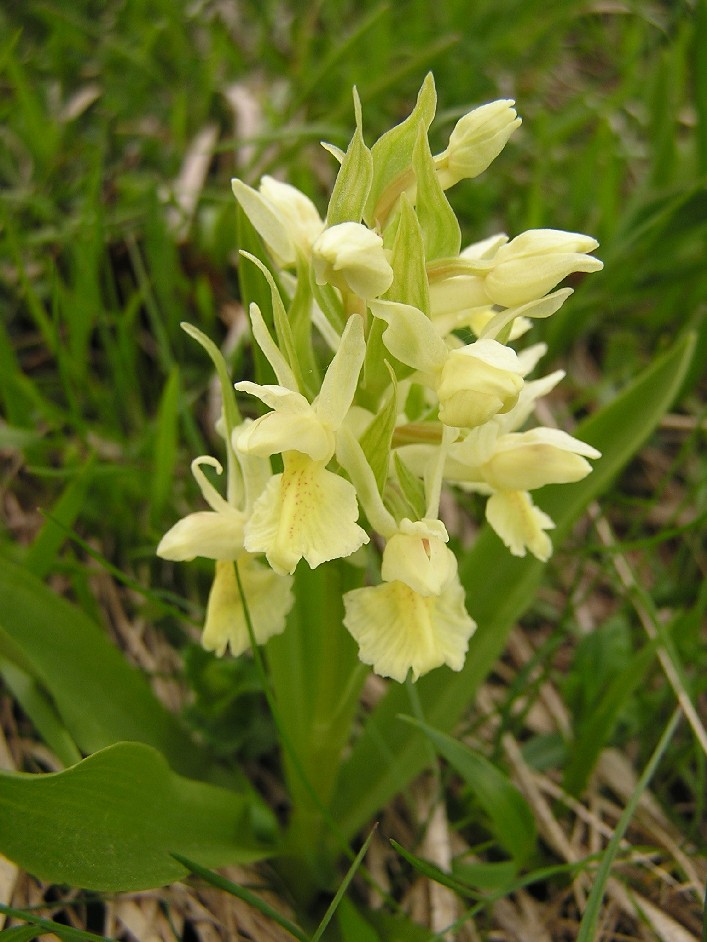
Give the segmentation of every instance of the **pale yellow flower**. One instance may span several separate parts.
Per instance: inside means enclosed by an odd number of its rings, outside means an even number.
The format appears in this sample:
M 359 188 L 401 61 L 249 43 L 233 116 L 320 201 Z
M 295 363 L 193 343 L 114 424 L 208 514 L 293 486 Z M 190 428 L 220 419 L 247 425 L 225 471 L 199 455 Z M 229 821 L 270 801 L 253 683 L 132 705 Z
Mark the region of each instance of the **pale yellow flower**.
M 459 428 L 472 428 L 482 424 L 500 412 L 508 411 L 515 405 L 523 385 L 522 374 L 516 352 L 495 340 L 485 339 L 451 350 L 439 336 L 431 320 L 415 307 L 397 302 L 371 301 L 370 308 L 374 315 L 384 320 L 388 325 L 383 334 L 383 341 L 388 350 L 399 360 L 419 371 L 422 380 L 434 389 L 439 399 L 439 418 L 446 425 Z
M 293 605 L 292 579 L 278 574 L 255 560 L 249 553 L 242 553 L 235 561 L 217 560 L 215 575 L 209 596 L 202 638 L 202 646 L 222 657 L 228 647 L 232 655 L 237 656 L 250 648 L 250 641 L 242 598 L 237 583 L 234 566 L 237 564 L 256 643 L 261 644 L 284 629 L 287 615 Z
M 300 393 L 282 386 L 240 382 L 234 388 L 257 396 L 274 410 L 255 421 L 234 438 L 234 446 L 238 452 L 265 456 L 282 452 L 284 472 L 272 476 L 253 507 L 245 528 L 244 546 L 251 552 L 263 552 L 276 572 L 292 573 L 301 557 L 313 568 L 330 559 L 349 556 L 370 539 L 356 522 L 359 514 L 356 490 L 350 482 L 325 468 L 335 452 L 336 435 L 350 408 L 365 353 L 362 322 L 357 314 L 348 320 L 338 349 L 327 370 L 319 394 L 311 404 Z
M 390 677 L 402 683 L 410 671 L 414 680 L 433 669 L 445 664 L 457 672 L 463 667 L 469 639 L 476 626 L 465 607 L 464 591 L 456 576 L 439 594 L 423 595 L 402 581 L 386 582 L 374 587 L 366 587 L 347 592 L 344 597 L 345 614 L 344 624 L 359 645 L 359 658 L 381 676 Z
M 292 578 L 275 573 L 252 557 L 244 545 L 246 525 L 250 515 L 250 503 L 258 497 L 266 478 L 262 458 L 240 455 L 243 477 L 242 510 L 223 498 L 205 476 L 201 465 L 211 465 L 220 475 L 223 470 L 220 462 L 210 456 L 202 456 L 192 461 L 192 470 L 206 501 L 213 509 L 190 514 L 178 522 L 164 535 L 155 552 L 163 558 L 176 561 L 188 561 L 198 556 L 216 560 L 215 575 L 208 601 L 202 640 L 203 647 L 222 655 L 228 646 L 234 655 L 241 653 L 250 646 L 242 600 L 235 577 L 234 565 L 237 561 L 252 622 L 255 640 L 260 644 L 284 629 L 287 614 L 293 603 Z

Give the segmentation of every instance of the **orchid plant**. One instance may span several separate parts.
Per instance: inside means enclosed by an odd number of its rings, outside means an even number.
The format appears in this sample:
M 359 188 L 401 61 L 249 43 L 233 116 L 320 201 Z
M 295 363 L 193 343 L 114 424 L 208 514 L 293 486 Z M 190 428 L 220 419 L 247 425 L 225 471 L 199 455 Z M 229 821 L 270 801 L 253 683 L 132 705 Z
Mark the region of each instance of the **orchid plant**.
M 227 886 L 205 868 L 272 859 L 282 889 L 310 930 L 323 892 L 335 898 L 311 938 L 319 941 L 369 843 L 351 850 L 373 818 L 441 755 L 475 794 L 492 841 L 501 851 L 504 887 L 516 887 L 535 851 L 536 832 L 532 809 L 506 774 L 453 735 L 521 614 L 532 604 L 544 564 L 583 511 L 644 443 L 679 392 L 694 360 L 694 337 L 684 336 L 582 425 L 577 435 L 533 422 L 537 404 L 564 378 L 561 370 L 535 375 L 546 346 L 526 341 L 535 321 L 554 316 L 573 293 L 561 284 L 568 275 L 600 271 L 593 237 L 551 229 L 488 236 L 462 249 L 461 228 L 445 193 L 486 170 L 521 124 L 512 100 L 500 100 L 472 110 L 457 122 L 442 153 L 432 154 L 428 134 L 437 107 L 434 81 L 426 77 L 410 116 L 367 147 L 359 99 L 354 91 L 355 131 L 346 151 L 324 144 L 339 168 L 325 215 L 297 188 L 266 175 L 256 186 L 233 180 L 239 229 L 241 294 L 250 327 L 242 375 L 233 376 L 221 351 L 197 326 L 182 325 L 209 356 L 220 382 L 219 453 L 194 456 L 190 469 L 207 506 L 194 508 L 168 530 L 156 547 L 168 579 L 172 561 L 214 560 L 214 573 L 203 620 L 202 644 L 217 656 L 252 657 L 280 745 L 282 813 L 278 818 L 235 760 L 200 740 L 157 699 L 146 678 L 133 669 L 89 616 L 8 558 L 0 569 L 4 608 L 0 652 L 14 691 L 64 768 L 54 773 L 0 773 L 0 853 L 46 881 L 108 892 L 141 890 L 181 879 L 190 871 Z M 458 889 L 463 885 L 396 844 L 396 850 L 423 873 Z M 362 938 L 357 914 L 342 912 L 342 939 Z M 296 939 L 308 933 L 257 900 Z M 459 527 L 459 519 L 484 506 L 479 528 Z M 252 892 L 227 887 L 252 903 Z M 352 861 L 343 885 L 340 863 Z
M 265 261 L 243 252 L 242 265 L 256 265 L 267 280 L 272 298 L 267 318 L 255 301 L 248 308 L 253 337 L 277 382 L 223 384 L 224 410 L 220 425 L 228 463 L 228 496 L 223 499 L 206 477 L 202 467 L 222 468 L 213 456 L 196 457 L 192 468 L 211 511 L 196 511 L 174 525 L 158 545 L 157 554 L 173 561 L 203 556 L 217 561 L 202 641 L 209 650 L 239 654 L 249 647 L 244 607 L 249 610 L 254 639 L 259 645 L 284 630 L 293 599 L 292 575 L 299 564 L 313 568 L 348 560 L 366 574 L 364 584 L 345 592 L 343 624 L 357 642 L 359 659 L 381 675 L 402 683 L 443 665 L 460 671 L 476 622 L 467 607 L 439 501 L 446 484 L 488 496 L 485 518 L 513 555 L 549 559 L 553 521 L 533 503 L 530 492 L 546 484 L 576 482 L 588 474 L 599 451 L 555 427 L 524 428 L 537 400 L 562 379 L 562 372 L 528 380 L 545 350 L 542 344 L 520 347 L 534 319 L 551 317 L 573 292 L 556 286 L 570 273 L 599 271 L 603 264 L 591 254 L 598 245 L 590 236 L 548 229 L 526 231 L 512 239 L 501 233 L 462 249 L 460 227 L 444 191 L 486 170 L 521 122 L 510 99 L 475 108 L 458 121 L 443 152 L 433 157 L 427 135 L 437 104 L 432 76 L 423 83 L 414 112 L 369 148 L 364 144 L 360 103 L 354 92 L 357 128 L 346 153 L 325 144 L 340 166 L 324 220 L 306 194 L 266 175 L 257 189 L 234 179 L 234 196 L 266 249 Z M 269 411 L 258 417 L 241 419 L 253 401 L 235 399 L 234 391 L 259 400 Z M 212 354 L 223 378 L 226 368 L 202 334 L 187 328 Z

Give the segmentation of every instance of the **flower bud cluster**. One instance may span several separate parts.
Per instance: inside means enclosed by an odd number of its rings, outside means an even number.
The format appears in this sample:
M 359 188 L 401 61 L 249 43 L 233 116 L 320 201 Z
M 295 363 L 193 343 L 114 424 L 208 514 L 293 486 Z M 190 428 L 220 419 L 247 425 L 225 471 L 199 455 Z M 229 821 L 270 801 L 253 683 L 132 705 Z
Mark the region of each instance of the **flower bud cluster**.
M 363 141 L 360 105 L 355 97 L 357 128 L 346 153 L 335 151 L 341 163 L 325 219 L 304 193 L 265 176 L 257 189 L 234 179 L 233 194 L 264 245 L 263 259 L 244 254 L 241 264 L 258 267 L 270 286 L 269 310 L 250 304 L 251 334 L 271 372 L 228 386 L 218 352 L 194 327 L 189 330 L 208 350 L 219 370 L 224 397 L 223 432 L 228 460 L 228 494 L 222 498 L 201 467 L 222 468 L 208 455 L 194 461 L 194 473 L 211 510 L 189 514 L 164 536 L 157 553 L 172 560 L 205 556 L 216 560 L 216 575 L 207 611 L 204 644 L 218 653 L 244 651 L 248 640 L 234 563 L 250 610 L 257 643 L 282 630 L 292 601 L 292 575 L 302 560 L 311 568 L 365 552 L 378 559 L 376 582 L 346 592 L 344 624 L 357 642 L 361 659 L 380 674 L 402 681 L 444 664 L 459 671 L 474 627 L 439 507 L 445 481 L 486 496 L 486 519 L 514 556 L 550 557 L 552 520 L 532 502 L 531 492 L 547 484 L 577 481 L 587 474 L 599 452 L 564 432 L 545 427 L 525 428 L 536 402 L 562 378 L 562 372 L 528 380 L 543 352 L 543 346 L 516 347 L 535 319 L 552 316 L 573 292 L 558 285 L 571 273 L 601 270 L 592 237 L 550 229 L 529 230 L 511 239 L 499 234 L 462 250 L 459 226 L 444 191 L 486 169 L 520 123 L 512 102 L 504 99 L 473 110 L 457 123 L 442 154 L 433 157 L 426 136 L 437 105 L 434 84 L 428 75 L 411 115 L 368 148 Z M 244 423 L 237 404 L 250 411 L 256 399 L 270 411 Z

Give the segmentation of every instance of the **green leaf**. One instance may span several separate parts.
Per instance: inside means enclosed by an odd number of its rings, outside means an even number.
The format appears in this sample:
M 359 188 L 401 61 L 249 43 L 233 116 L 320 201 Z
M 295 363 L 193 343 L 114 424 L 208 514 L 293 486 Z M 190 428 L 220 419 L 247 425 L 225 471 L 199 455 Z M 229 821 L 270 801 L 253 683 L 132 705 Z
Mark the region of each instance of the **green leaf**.
M 461 246 L 461 234 L 459 224 L 439 181 L 430 149 L 426 127 L 420 122 L 413 155 L 413 166 L 416 182 L 416 210 L 424 241 L 426 261 L 432 261 L 439 258 L 457 257 Z
M 424 677 L 417 685 L 424 717 L 439 730 L 451 730 L 502 651 L 511 628 L 533 600 L 545 567 L 534 558 L 513 558 L 492 531 L 485 526 L 472 550 L 460 564 L 460 574 L 467 592 L 468 608 L 480 626 L 471 640 L 464 668 L 458 674 L 442 668 Z M 552 515 L 556 523 L 556 539 L 562 540 L 590 501 L 599 495 L 644 443 L 672 403 L 691 364 L 695 343 L 694 335 L 686 334 L 644 371 L 616 399 L 577 428 L 576 435 L 604 452 L 590 476 L 573 485 L 547 487 L 541 494 L 543 509 Z M 427 758 L 424 742 L 412 727 L 402 727 L 398 716 L 409 708 L 406 689 L 393 684 L 369 716 L 362 732 L 340 774 L 338 790 L 332 811 L 345 835 L 353 834 L 426 766 Z
M 363 434 L 360 441 L 362 449 L 374 473 L 379 492 L 381 495 L 388 475 L 391 443 L 398 411 L 397 402 L 397 384 L 395 375 L 387 362 L 386 364 L 391 380 L 391 393 L 388 397 L 386 404 L 381 408 Z
M 25 567 L 40 579 L 48 574 L 54 566 L 57 555 L 67 536 L 67 531 L 71 527 L 84 506 L 89 485 L 94 481 L 94 458 L 89 458 L 85 465 L 70 481 L 61 495 L 54 504 L 46 520 L 31 546 L 25 558 Z
M 479 894 L 469 887 L 458 881 L 435 865 L 417 856 L 406 849 L 392 838 L 391 844 L 397 852 L 423 876 L 446 887 L 461 896 L 466 898 L 470 897 L 475 899 L 479 899 Z
M 0 851 L 19 866 L 43 880 L 103 891 L 127 891 L 154 888 L 184 877 L 185 868 L 170 855 L 178 852 L 204 865 L 216 867 L 258 860 L 274 849 L 262 840 L 266 834 L 272 839 L 272 824 L 259 805 L 226 789 L 186 779 L 171 771 L 163 756 L 154 748 L 138 743 L 120 743 L 99 752 L 63 772 L 46 774 L 0 773 Z
M 211 759 L 189 739 L 184 729 L 156 698 L 143 675 L 128 664 L 99 627 L 79 609 L 53 592 L 21 566 L 5 559 L 0 566 L 0 597 L 3 601 L 0 617 L 0 655 L 24 671 L 53 702 L 55 709 L 72 738 L 83 752 L 90 753 L 124 739 L 147 743 L 161 750 L 176 770 L 199 777 L 211 774 L 213 770 Z
M 425 250 L 422 230 L 416 213 L 408 198 L 403 194 L 400 201 L 400 214 L 391 253 L 390 263 L 394 273 L 394 280 L 384 299 L 397 301 L 414 306 L 429 316 L 430 312 L 429 285 L 426 270 Z
M 598 702 L 577 728 L 564 772 L 564 788 L 570 794 L 577 796 L 583 791 L 600 753 L 609 739 L 618 722 L 621 710 L 627 700 L 643 679 L 649 667 L 655 658 L 661 639 L 657 638 L 653 641 L 648 643 L 631 659 L 626 667 L 613 677 Z
M 244 901 L 279 925 L 301 942 L 307 942 L 307 937 L 304 931 L 298 926 L 285 917 L 265 901 L 247 889 L 179 854 L 174 853 L 174 858 L 191 872 L 216 888 Z
M 436 112 L 436 94 L 433 77 L 430 72 L 426 77 L 418 95 L 416 105 L 408 118 L 384 134 L 373 146 L 371 151 L 373 160 L 373 179 L 366 207 L 365 220 L 372 227 L 379 223 L 385 223 L 398 198 L 414 181 L 412 170 L 412 157 L 420 123 L 428 130 Z
M 403 716 L 405 721 L 421 729 L 433 744 L 438 752 L 462 777 L 488 818 L 492 834 L 513 859 L 519 870 L 525 863 L 535 848 L 536 832 L 533 814 L 525 799 L 512 782 L 490 762 L 485 757 L 447 735 L 409 716 Z
M 356 119 L 356 129 L 345 155 L 338 173 L 327 210 L 327 225 L 332 226 L 349 220 L 358 223 L 361 221 L 373 178 L 373 160 L 371 152 L 364 142 L 362 131 L 362 121 L 360 99 L 354 87 L 354 104 Z
M 382 942 L 381 938 L 356 907 L 348 898 L 344 897 L 341 901 L 337 913 L 337 924 L 343 942 Z
M 335 895 L 311 938 L 311 942 L 319 942 L 322 937 L 325 930 L 338 908 L 350 883 L 361 864 L 367 852 L 375 832 L 375 826 L 374 826 L 351 864 L 344 878 L 341 882 Z
M 666 727 L 619 820 L 609 841 L 594 879 L 583 915 L 576 942 L 592 942 L 596 937 L 596 932 L 602 901 L 613 863 L 620 850 L 621 843 L 642 796 L 650 781 L 674 734 L 682 714 L 678 707 L 673 714 Z
M 0 656 L 0 675 L 15 699 L 22 707 L 45 742 L 64 766 L 75 764 L 81 759 L 81 754 L 46 692 L 34 678 L 15 664 Z
M 153 524 L 157 525 L 171 495 L 173 485 L 174 471 L 177 453 L 177 430 L 179 414 L 179 372 L 177 366 L 172 366 L 161 397 L 156 423 L 157 425 L 154 444 L 152 472 L 150 480 L 150 514 Z
M 28 925 L 14 927 L 0 932 L 3 937 L 3 942 L 26 942 L 36 938 L 45 937 L 48 932 L 64 942 L 116 942 L 107 936 L 98 936 L 93 933 L 73 928 L 37 915 L 33 911 L 20 910 L 0 903 L 0 914 L 11 916 L 12 918 L 24 920 Z
M 422 480 L 412 473 L 396 451 L 394 451 L 394 461 L 397 478 L 404 496 L 413 514 L 412 519 L 421 519 L 425 516 L 426 502 L 425 488 Z

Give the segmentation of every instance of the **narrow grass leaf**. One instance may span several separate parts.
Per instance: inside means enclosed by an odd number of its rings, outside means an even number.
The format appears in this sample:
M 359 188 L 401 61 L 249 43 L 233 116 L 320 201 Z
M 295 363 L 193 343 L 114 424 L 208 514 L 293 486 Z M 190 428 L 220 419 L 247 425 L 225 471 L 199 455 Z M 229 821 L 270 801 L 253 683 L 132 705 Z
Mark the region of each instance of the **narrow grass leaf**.
M 0 675 L 15 699 L 30 719 L 43 740 L 65 768 L 81 760 L 82 756 L 73 739 L 66 728 L 51 699 L 33 677 L 14 663 L 0 656 Z
M 18 926 L 0 932 L 3 937 L 3 942 L 22 942 L 40 937 L 49 932 L 65 942 L 117 942 L 115 940 L 105 936 L 98 936 L 90 932 L 78 929 L 38 916 L 33 911 L 22 910 L 0 903 L 0 914 L 23 920 L 30 925 Z
M 697 140 L 698 166 L 702 174 L 707 174 L 707 0 L 697 0 L 694 13 L 693 52 L 695 83 L 695 105 L 697 113 Z
M 212 886 L 229 894 L 247 903 L 261 913 L 271 919 L 283 928 L 294 938 L 304 942 L 308 942 L 308 938 L 304 930 L 288 919 L 262 899 L 248 889 L 233 882 L 186 857 L 180 854 L 174 853 L 172 855 L 179 863 L 193 874 L 199 877 Z
M 435 865 L 419 857 L 407 850 L 394 839 L 390 839 L 391 845 L 415 870 L 425 877 L 450 889 L 459 895 L 465 898 L 480 899 L 480 894 L 467 885 L 458 881 Z
M 174 365 L 169 373 L 161 398 L 156 419 L 156 430 L 154 438 L 152 470 L 150 489 L 150 513 L 153 524 L 157 525 L 168 502 L 172 491 L 177 450 L 177 436 L 179 412 L 179 369 Z
M 72 478 L 62 494 L 52 507 L 51 512 L 32 544 L 24 560 L 25 568 L 39 578 L 43 578 L 54 568 L 58 552 L 66 539 L 67 531 L 73 524 L 84 506 L 88 489 L 93 479 L 94 460 L 90 457 L 83 468 Z
M 536 831 L 533 813 L 525 799 L 510 779 L 483 756 L 453 738 L 410 716 L 401 716 L 405 721 L 421 729 L 430 740 L 439 754 L 460 774 L 488 818 L 491 831 L 498 842 L 513 859 L 518 869 L 526 862 L 535 847 Z
M 600 753 L 609 739 L 618 722 L 621 709 L 644 678 L 647 671 L 656 656 L 660 638 L 643 646 L 630 661 L 623 670 L 612 679 L 598 704 L 592 709 L 585 722 L 580 724 L 576 732 L 564 774 L 564 788 L 571 795 L 578 796 L 584 789 Z
M 348 897 L 343 897 L 340 902 L 337 912 L 337 924 L 343 942 L 382 942 L 381 938 Z
M 620 818 L 609 841 L 594 879 L 577 937 L 576 942 L 592 942 L 596 937 L 596 931 L 605 890 L 614 861 L 620 849 L 621 842 L 636 810 L 640 800 L 665 752 L 675 731 L 682 714 L 678 708 L 673 714 L 665 729 Z
M 310 942 L 319 942 L 324 932 L 335 913 L 348 887 L 356 872 L 362 863 L 377 827 L 377 824 L 370 832 L 364 843 L 349 868 L 335 895 L 315 932 L 312 936 Z
M 67 770 L 48 774 L 0 773 L 0 852 L 24 869 L 46 881 L 105 891 L 126 891 L 153 888 L 182 878 L 185 871 L 171 853 L 181 853 L 207 866 L 224 866 L 258 860 L 272 852 L 274 827 L 271 816 L 260 802 L 223 788 L 187 779 L 172 772 L 163 756 L 154 748 L 138 743 L 120 743 L 98 752 Z

